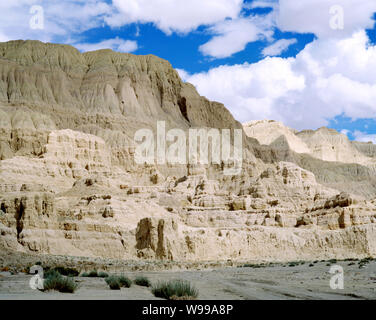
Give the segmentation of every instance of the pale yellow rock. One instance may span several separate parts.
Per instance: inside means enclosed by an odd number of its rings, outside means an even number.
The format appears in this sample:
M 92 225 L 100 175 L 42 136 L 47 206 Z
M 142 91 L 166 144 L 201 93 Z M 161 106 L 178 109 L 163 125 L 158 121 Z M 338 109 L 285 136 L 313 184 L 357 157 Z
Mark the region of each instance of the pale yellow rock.
M 323 127 L 315 131 L 311 130 L 307 130 L 299 132 L 284 125 L 280 122 L 269 120 L 253 121 L 243 124 L 244 131 L 250 137 L 257 139 L 260 144 L 270 145 L 276 148 L 283 148 L 288 149 L 297 153 L 304 153 L 321 160 L 326 161 L 348 163 L 371 164 L 375 164 L 375 161 L 369 155 L 373 155 L 373 151 L 367 150 L 363 144 L 350 142 L 348 138 L 343 134 L 341 134 L 335 130 Z
M 269 145 L 276 145 L 285 146 L 298 153 L 305 153 L 310 154 L 311 152 L 310 148 L 306 144 L 305 142 L 300 139 L 296 135 L 296 131 L 283 125 L 281 122 L 265 120 L 263 121 L 253 121 L 245 123 L 243 125 L 244 130 L 247 135 L 254 138 L 258 140 L 260 144 Z
M 297 132 L 273 121 L 255 121 L 244 126 L 244 156 L 241 173 L 235 176 L 225 176 L 222 171 L 231 164 L 209 165 L 137 165 L 134 160 L 135 145 L 133 136 L 138 129 L 156 129 L 158 119 L 166 122 L 166 129 L 179 128 L 186 132 L 189 128 L 243 128 L 223 105 L 200 96 L 192 85 L 183 82 L 168 62 L 153 56 L 138 56 L 105 50 L 82 54 L 70 46 L 49 44 L 33 41 L 12 41 L 0 44 L 0 244 L 15 251 L 60 255 L 130 259 L 193 261 L 222 260 L 300 260 L 376 256 L 376 181 L 374 160 L 376 153 L 374 145 L 351 142 L 343 135 L 328 129 Z

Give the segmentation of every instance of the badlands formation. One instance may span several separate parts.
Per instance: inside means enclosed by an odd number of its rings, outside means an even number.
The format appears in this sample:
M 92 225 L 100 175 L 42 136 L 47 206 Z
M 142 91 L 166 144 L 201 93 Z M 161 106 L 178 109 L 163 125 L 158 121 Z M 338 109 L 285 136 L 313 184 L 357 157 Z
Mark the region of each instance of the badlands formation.
M 364 257 L 376 256 L 376 146 L 369 143 L 350 142 L 347 137 L 331 129 L 297 132 L 275 121 L 257 121 L 240 125 L 223 105 L 200 96 L 191 84 L 182 82 L 177 73 L 168 62 L 154 56 L 138 56 L 105 50 L 82 54 L 73 47 L 30 41 L 12 41 L 0 44 L 0 247 L 15 252 L 138 260 L 211 261 L 277 261 Z M 135 144 L 134 133 L 141 128 L 156 130 L 157 121 L 165 121 L 167 128 L 197 128 L 244 129 L 242 174 L 234 176 L 223 175 L 224 165 L 137 165 L 134 160 Z

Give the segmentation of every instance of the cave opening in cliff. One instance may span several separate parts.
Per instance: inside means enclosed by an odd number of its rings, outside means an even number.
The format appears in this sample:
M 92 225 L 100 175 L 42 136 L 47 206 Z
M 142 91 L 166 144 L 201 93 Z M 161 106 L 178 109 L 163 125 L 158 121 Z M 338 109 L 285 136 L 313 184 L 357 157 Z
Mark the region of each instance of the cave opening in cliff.
M 180 99 L 178 103 L 179 107 L 181 113 L 188 122 L 190 122 L 190 121 L 188 117 L 187 109 L 186 98 L 184 97 Z

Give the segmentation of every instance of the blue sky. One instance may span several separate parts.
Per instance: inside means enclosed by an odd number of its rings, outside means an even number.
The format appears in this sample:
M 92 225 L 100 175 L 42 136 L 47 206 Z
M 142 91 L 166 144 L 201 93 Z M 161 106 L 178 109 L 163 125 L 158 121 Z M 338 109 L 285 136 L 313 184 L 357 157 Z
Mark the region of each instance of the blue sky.
M 306 0 L 297 6 L 295 0 L 194 0 L 188 1 L 176 0 L 15 0 L 13 2 L 0 4 L 0 41 L 19 39 L 28 39 L 71 44 L 83 52 L 103 48 L 138 54 L 153 54 L 170 61 L 185 81 L 193 83 L 201 94 L 213 100 L 223 102 L 240 122 L 258 119 L 275 119 L 297 129 L 315 129 L 321 126 L 329 126 L 348 135 L 352 139 L 376 142 L 376 33 L 375 24 L 376 0 Z
M 268 41 L 264 39 L 248 43 L 245 49 L 228 57 L 215 59 L 204 55 L 199 51 L 199 47 L 210 40 L 213 36 L 207 31 L 207 27 L 201 26 L 195 30 L 186 34 L 178 33 L 167 34 L 156 27 L 151 23 L 136 23 L 116 28 L 112 28 L 107 25 L 101 27 L 88 30 L 79 35 L 86 39 L 85 42 L 94 44 L 109 39 L 116 37 L 137 41 L 138 45 L 138 49 L 131 52 L 142 55 L 153 54 L 169 61 L 176 68 L 182 69 L 192 73 L 207 71 L 214 67 L 217 67 L 224 64 L 241 64 L 246 62 L 253 63 L 263 59 L 262 50 L 268 46 Z M 291 39 L 296 38 L 298 42 L 292 45 L 278 56 L 285 57 L 294 56 L 304 48 L 307 43 L 311 42 L 315 38 L 314 34 L 300 34 L 292 32 L 285 32 L 275 29 L 275 39 Z M 257 8 L 255 9 L 244 9 L 242 14 L 249 15 L 264 15 L 271 12 L 272 8 Z M 248 0 L 243 3 L 253 3 Z

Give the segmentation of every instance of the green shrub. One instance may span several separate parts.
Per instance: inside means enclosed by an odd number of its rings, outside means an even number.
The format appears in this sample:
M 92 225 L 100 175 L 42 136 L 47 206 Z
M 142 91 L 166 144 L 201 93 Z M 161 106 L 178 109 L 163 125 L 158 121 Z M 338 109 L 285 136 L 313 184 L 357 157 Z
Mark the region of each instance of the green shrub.
M 98 277 L 98 273 L 97 270 L 93 270 L 89 272 L 88 277 Z
M 196 299 L 194 297 L 186 296 L 181 297 L 173 296 L 169 298 L 171 299 L 169 300 L 192 300 Z
M 365 264 L 370 263 L 373 259 L 369 257 L 367 258 L 365 258 L 359 261 L 359 264 Z
M 349 258 L 344 260 L 346 262 L 353 262 L 358 260 L 353 258 Z
M 72 277 L 78 276 L 80 272 L 73 268 L 68 268 L 60 266 L 59 266 L 52 269 L 53 270 L 54 270 L 61 274 L 62 275 Z
M 294 262 L 291 262 L 287 265 L 290 267 L 294 267 L 299 265 L 300 263 L 296 261 L 292 261 Z
M 132 281 L 127 277 L 123 275 L 119 276 L 118 277 L 118 278 L 120 282 L 122 287 L 126 287 L 127 288 L 131 287 L 132 283 Z
M 89 272 L 85 272 L 81 274 L 81 277 L 100 277 L 104 278 L 108 276 L 108 274 L 103 272 L 99 272 L 99 274 L 97 270 L 93 270 Z
M 263 264 L 245 264 L 241 267 L 248 268 L 262 268 L 266 266 Z
M 108 284 L 111 290 L 120 290 L 121 286 L 121 284 L 118 277 L 114 276 L 110 276 L 106 278 L 105 279 L 106 283 Z
M 170 300 L 174 297 L 174 299 L 184 297 L 197 298 L 198 294 L 198 290 L 187 281 L 179 280 L 173 280 L 168 282 L 160 282 L 155 285 L 152 289 L 152 293 L 157 297 L 164 298 Z
M 303 261 L 292 261 L 288 263 L 289 268 L 290 267 L 293 267 L 301 265 L 303 265 L 307 262 Z
M 363 259 L 358 262 L 359 266 L 359 268 L 363 268 L 364 267 L 374 259 L 371 258 L 365 258 Z
M 149 279 L 143 276 L 138 276 L 134 281 L 135 284 L 141 286 L 150 287 L 151 285 L 151 283 Z
M 50 269 L 44 272 L 44 279 L 46 279 L 52 277 L 57 277 L 62 275 L 57 271 L 53 269 Z
M 118 276 L 116 275 L 111 275 L 113 276 L 106 277 L 105 280 L 108 285 L 109 285 L 110 289 L 114 290 L 118 290 L 122 287 L 128 288 L 131 286 L 132 282 L 130 279 L 123 275 Z
M 64 293 L 74 293 L 78 286 L 77 285 L 71 277 L 62 276 L 62 275 L 55 270 L 52 270 L 45 279 L 43 285 L 44 288 L 43 291 L 55 290 Z

